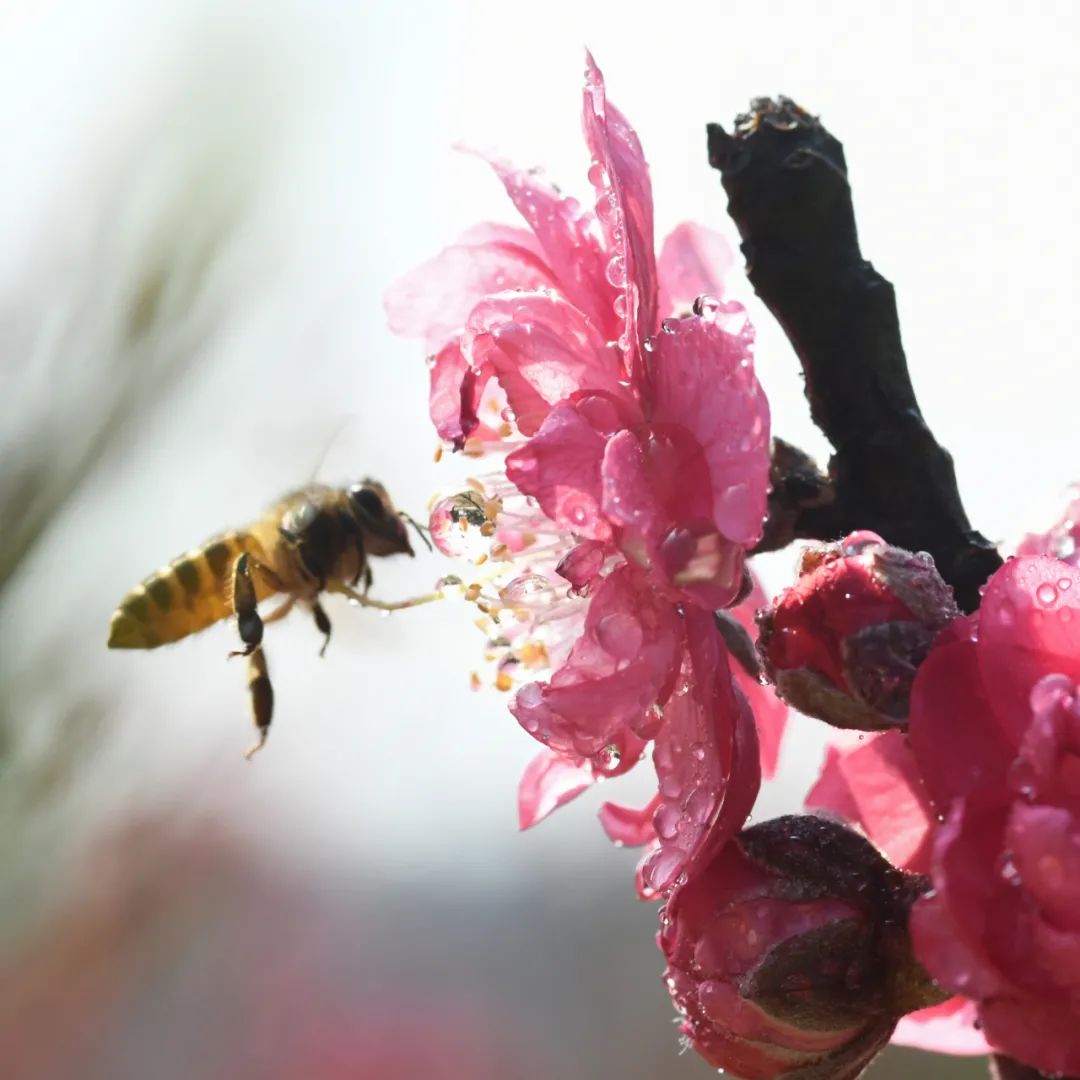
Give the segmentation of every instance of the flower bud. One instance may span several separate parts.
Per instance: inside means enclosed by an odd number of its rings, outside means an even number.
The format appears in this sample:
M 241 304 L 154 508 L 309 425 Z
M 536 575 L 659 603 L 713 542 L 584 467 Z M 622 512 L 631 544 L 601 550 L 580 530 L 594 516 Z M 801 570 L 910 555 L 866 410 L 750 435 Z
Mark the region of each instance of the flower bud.
M 863 531 L 852 534 L 838 544 L 809 548 L 804 552 L 797 583 L 776 597 L 771 608 L 759 615 L 759 648 L 766 671 L 782 698 L 800 711 L 839 727 L 871 731 L 906 725 L 911 684 L 937 633 L 959 613 L 951 590 L 940 577 L 930 556 L 889 546 L 875 534 Z
M 855 1078 L 888 1041 L 899 1016 L 943 999 L 913 959 L 907 928 L 907 912 L 927 881 L 892 868 L 867 840 L 833 820 L 789 815 L 745 830 L 675 892 L 663 913 L 659 942 L 667 960 L 666 981 L 683 1021 L 682 1033 L 710 1064 L 748 1080 L 782 1077 L 802 1080 Z

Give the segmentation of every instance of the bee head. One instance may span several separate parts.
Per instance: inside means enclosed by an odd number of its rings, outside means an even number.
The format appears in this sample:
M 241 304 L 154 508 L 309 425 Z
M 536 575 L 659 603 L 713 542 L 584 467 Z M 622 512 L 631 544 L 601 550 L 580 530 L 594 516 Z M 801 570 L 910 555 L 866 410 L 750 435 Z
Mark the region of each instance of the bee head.
M 370 555 L 383 556 L 401 553 L 414 555 L 408 536 L 405 522 L 394 507 L 384 486 L 370 478 L 348 488 L 349 510 L 363 537 L 365 551 Z

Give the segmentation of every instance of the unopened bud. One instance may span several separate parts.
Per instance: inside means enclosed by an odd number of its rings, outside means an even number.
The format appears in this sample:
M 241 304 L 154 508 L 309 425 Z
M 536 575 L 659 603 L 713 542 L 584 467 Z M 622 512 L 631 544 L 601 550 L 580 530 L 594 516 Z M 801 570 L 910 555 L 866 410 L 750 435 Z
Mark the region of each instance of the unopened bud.
M 951 590 L 941 578 L 930 556 L 889 546 L 874 533 L 858 531 L 837 544 L 809 548 L 804 554 L 797 583 L 776 597 L 770 609 L 759 615 L 759 650 L 767 673 L 782 698 L 800 711 L 839 727 L 871 731 L 906 725 L 911 684 L 937 633 L 959 613 Z
M 671 896 L 663 916 L 659 942 L 667 960 L 666 983 L 683 1018 L 682 1032 L 707 1062 L 747 1080 L 782 1077 L 797 1080 L 854 1078 L 887 1042 L 900 1015 L 945 999 L 914 960 L 906 925 L 909 907 L 928 884 L 925 879 L 894 869 L 866 839 L 836 822 L 822 818 L 790 816 L 748 828 Z

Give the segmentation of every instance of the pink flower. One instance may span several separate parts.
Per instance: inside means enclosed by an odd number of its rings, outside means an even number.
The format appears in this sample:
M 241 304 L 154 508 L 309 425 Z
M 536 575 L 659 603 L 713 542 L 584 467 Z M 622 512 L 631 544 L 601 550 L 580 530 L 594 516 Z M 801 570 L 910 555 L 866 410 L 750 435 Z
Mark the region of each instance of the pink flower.
M 757 748 L 749 749 L 745 702 L 734 687 L 711 610 L 735 603 L 743 589 L 745 554 L 760 534 L 768 482 L 769 413 L 751 362 L 752 332 L 739 305 L 720 301 L 720 275 L 731 259 L 719 238 L 689 224 L 678 227 L 654 257 L 651 181 L 637 135 L 606 96 L 603 78 L 589 56 L 582 117 L 597 208 L 594 214 L 534 173 L 492 164 L 530 230 L 483 225 L 393 287 L 386 301 L 393 329 L 424 337 L 433 354 L 430 404 L 437 432 L 469 455 L 506 451 L 504 471 L 477 479 L 474 491 L 438 503 L 431 525 L 442 550 L 460 554 L 477 533 L 487 543 L 469 553 L 514 580 L 474 582 L 465 594 L 482 606 L 501 688 L 530 673 L 510 707 L 522 726 L 546 747 L 524 776 L 518 804 L 522 825 L 530 825 L 597 779 L 629 770 L 653 741 L 661 791 L 646 812 L 605 807 L 605 826 L 623 842 L 650 838 L 649 819 L 664 822 L 646 875 L 650 889 L 666 888 L 697 854 L 699 834 L 758 787 Z
M 1080 677 L 1080 572 L 1057 559 L 1043 556 L 1012 559 L 989 580 L 979 613 L 953 621 L 919 670 L 911 696 L 910 742 L 930 799 L 944 819 L 933 840 L 932 873 L 935 892 L 915 906 L 912 923 L 916 950 L 939 983 L 976 1001 L 987 1042 L 1002 1052 L 1048 1073 L 1080 1073 L 1080 711 L 1076 685 Z
M 1026 535 L 1017 548 L 1017 555 L 1036 555 L 1043 554 L 1057 557 L 1075 567 L 1080 566 L 1080 485 L 1074 485 L 1071 491 L 1070 501 L 1064 512 L 1055 524 L 1045 533 L 1031 533 Z
M 797 583 L 775 599 L 770 609 L 761 616 L 760 653 L 781 697 L 803 712 L 842 728 L 874 730 L 903 725 L 907 719 L 908 697 L 917 666 L 926 655 L 937 632 L 959 613 L 949 587 L 941 579 L 930 557 L 890 546 L 874 533 L 859 531 L 836 544 L 809 548 L 804 554 Z
M 912 969 L 905 925 L 912 892 L 906 876 L 889 866 L 867 841 L 840 825 L 813 817 L 785 817 L 749 828 L 695 869 L 665 904 L 659 942 L 667 960 L 666 982 L 683 1019 L 682 1032 L 709 1064 L 749 1080 L 769 1078 L 856 1077 L 887 1042 L 899 1016 L 920 996 L 926 978 Z

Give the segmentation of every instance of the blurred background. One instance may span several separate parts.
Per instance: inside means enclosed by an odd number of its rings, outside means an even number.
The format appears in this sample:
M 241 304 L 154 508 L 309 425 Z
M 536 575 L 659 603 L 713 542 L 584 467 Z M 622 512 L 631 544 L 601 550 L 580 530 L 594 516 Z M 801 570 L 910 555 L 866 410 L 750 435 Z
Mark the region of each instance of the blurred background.
M 865 252 L 896 285 L 911 368 L 926 416 L 955 459 L 972 522 L 999 541 L 1051 523 L 1078 468 L 1062 437 L 1075 423 L 1073 180 L 1080 134 L 1060 116 L 1073 94 L 1079 9 L 1065 3 L 1016 7 L 809 3 L 537 4 L 7 0 L 0 12 L 0 728 L 0 1070 L 10 1080 L 609 1078 L 704 1077 L 710 1070 L 679 1050 L 654 939 L 656 911 L 633 897 L 634 853 L 611 849 L 595 821 L 595 790 L 527 835 L 516 832 L 516 781 L 534 749 L 494 689 L 470 690 L 483 642 L 463 604 L 450 602 L 385 618 L 330 602 L 336 633 L 324 660 L 309 620 L 296 616 L 267 634 L 278 709 L 268 748 L 251 763 L 244 670 L 223 662 L 234 636 L 225 625 L 156 653 L 110 653 L 103 647 L 112 607 L 145 574 L 218 530 L 247 522 L 292 485 L 376 475 L 415 514 L 461 470 L 433 462 L 422 348 L 389 336 L 380 303 L 384 286 L 479 219 L 512 220 L 510 206 L 482 163 L 449 149 L 457 141 L 544 166 L 571 193 L 587 189 L 578 118 L 584 44 L 594 51 L 614 99 L 637 127 L 652 167 L 659 235 L 686 217 L 732 232 L 704 146 L 705 121 L 729 122 L 753 95 L 787 93 L 822 116 L 846 146 Z M 824 456 L 787 343 L 737 275 L 731 288 L 757 315 L 759 369 L 774 406 L 774 431 Z M 822 732 L 795 717 L 778 779 L 764 791 L 755 819 L 796 808 L 817 769 Z M 377 566 L 376 596 L 425 592 L 448 565 L 426 554 Z M 890 1050 L 872 1076 L 982 1077 L 985 1065 Z M 760 567 L 773 590 L 790 579 L 796 555 L 786 551 Z M 602 792 L 632 801 L 645 776 Z

